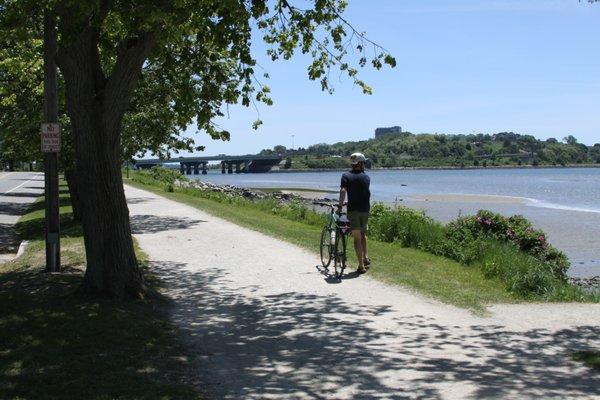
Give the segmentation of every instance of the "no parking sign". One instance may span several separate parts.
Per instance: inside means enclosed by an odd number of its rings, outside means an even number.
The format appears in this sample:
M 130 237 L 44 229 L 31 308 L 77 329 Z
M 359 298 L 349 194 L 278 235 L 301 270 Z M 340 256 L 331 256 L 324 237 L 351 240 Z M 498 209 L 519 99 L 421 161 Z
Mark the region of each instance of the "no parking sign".
M 60 151 L 61 144 L 60 135 L 60 127 L 58 123 L 43 123 L 41 126 L 41 151 L 45 153 L 51 153 Z

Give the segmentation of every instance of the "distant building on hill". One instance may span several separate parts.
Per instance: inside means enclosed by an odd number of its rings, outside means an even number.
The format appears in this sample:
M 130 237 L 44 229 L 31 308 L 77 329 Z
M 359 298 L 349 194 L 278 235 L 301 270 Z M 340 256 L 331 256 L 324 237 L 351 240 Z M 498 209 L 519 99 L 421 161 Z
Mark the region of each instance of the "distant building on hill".
M 400 126 L 395 126 L 391 127 L 386 127 L 376 128 L 375 131 L 375 138 L 378 138 L 392 134 L 401 134 L 402 130 Z

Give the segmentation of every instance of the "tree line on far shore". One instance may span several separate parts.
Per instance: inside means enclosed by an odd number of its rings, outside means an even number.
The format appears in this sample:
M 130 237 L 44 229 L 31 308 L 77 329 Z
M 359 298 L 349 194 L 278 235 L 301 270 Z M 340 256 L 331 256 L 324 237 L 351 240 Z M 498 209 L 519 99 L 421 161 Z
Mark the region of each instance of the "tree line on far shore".
M 512 132 L 504 132 L 493 134 L 458 134 L 454 135 L 404 132 L 361 141 L 338 142 L 333 144 L 319 143 L 306 148 L 290 149 L 280 145 L 260 151 L 262 155 L 281 154 L 286 156 L 285 168 L 314 169 L 343 168 L 348 167 L 348 157 L 352 152 L 361 151 L 370 159 L 372 167 L 386 168 L 401 167 L 478 167 L 531 165 L 536 166 L 558 166 L 600 164 L 600 143 L 589 146 L 579 142 L 574 136 L 569 135 L 561 139 L 553 138 L 542 140 L 530 135 L 523 135 Z

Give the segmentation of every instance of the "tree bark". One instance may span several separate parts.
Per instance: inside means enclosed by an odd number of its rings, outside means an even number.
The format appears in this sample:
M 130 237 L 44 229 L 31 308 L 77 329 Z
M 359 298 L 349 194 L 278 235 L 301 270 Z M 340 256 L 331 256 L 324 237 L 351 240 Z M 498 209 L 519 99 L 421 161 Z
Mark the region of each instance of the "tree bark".
M 104 295 L 119 300 L 128 297 L 141 297 L 145 291 L 144 281 L 136 260 L 131 233 L 128 209 L 124 192 L 121 171 L 120 131 L 122 119 L 152 43 L 149 37 L 137 38 L 123 45 L 119 52 L 114 70 L 110 77 L 105 78 L 100 63 L 97 44 L 97 33 L 94 28 L 88 27 L 81 33 L 76 41 L 59 50 L 57 61 L 65 80 L 67 111 L 71 120 L 74 140 L 76 177 L 75 184 L 84 234 L 87 264 L 83 287 L 89 292 Z
M 69 191 L 74 220 L 81 222 L 81 202 L 78 191 L 77 182 L 77 171 L 74 169 L 65 169 L 64 175 L 66 180 Z
M 138 267 L 134 251 L 129 218 L 129 213 L 124 192 L 118 155 L 106 149 L 99 151 L 97 147 L 83 144 L 80 151 L 81 155 L 78 164 L 82 167 L 80 181 L 85 190 L 81 190 L 81 202 L 83 210 L 82 221 L 87 258 L 87 267 L 84 279 L 84 286 L 87 291 L 106 295 L 119 300 L 125 297 L 141 297 L 145 290 L 142 274 Z
M 102 127 L 101 102 L 88 107 L 74 107 L 69 111 L 75 137 L 77 177 L 75 186 L 79 201 L 86 253 L 87 265 L 84 281 L 84 287 L 88 292 L 107 296 L 120 301 L 126 297 L 139 297 L 144 295 L 145 288 L 141 272 L 136 261 L 131 233 L 128 209 L 124 193 L 120 167 L 119 152 L 106 141 L 107 134 Z

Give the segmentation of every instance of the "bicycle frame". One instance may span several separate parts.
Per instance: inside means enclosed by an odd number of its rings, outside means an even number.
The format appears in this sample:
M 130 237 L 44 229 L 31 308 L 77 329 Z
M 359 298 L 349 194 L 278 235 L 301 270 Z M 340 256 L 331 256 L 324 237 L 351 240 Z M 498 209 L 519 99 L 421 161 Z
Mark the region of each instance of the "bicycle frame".
M 346 237 L 350 231 L 348 225 L 340 226 L 339 222 L 340 218 L 343 213 L 336 213 L 337 206 L 333 204 L 314 202 L 313 204 L 330 208 L 330 212 L 325 225 L 321 234 L 321 259 L 323 267 L 328 268 L 332 260 L 334 261 L 335 277 L 341 280 L 346 264 Z

